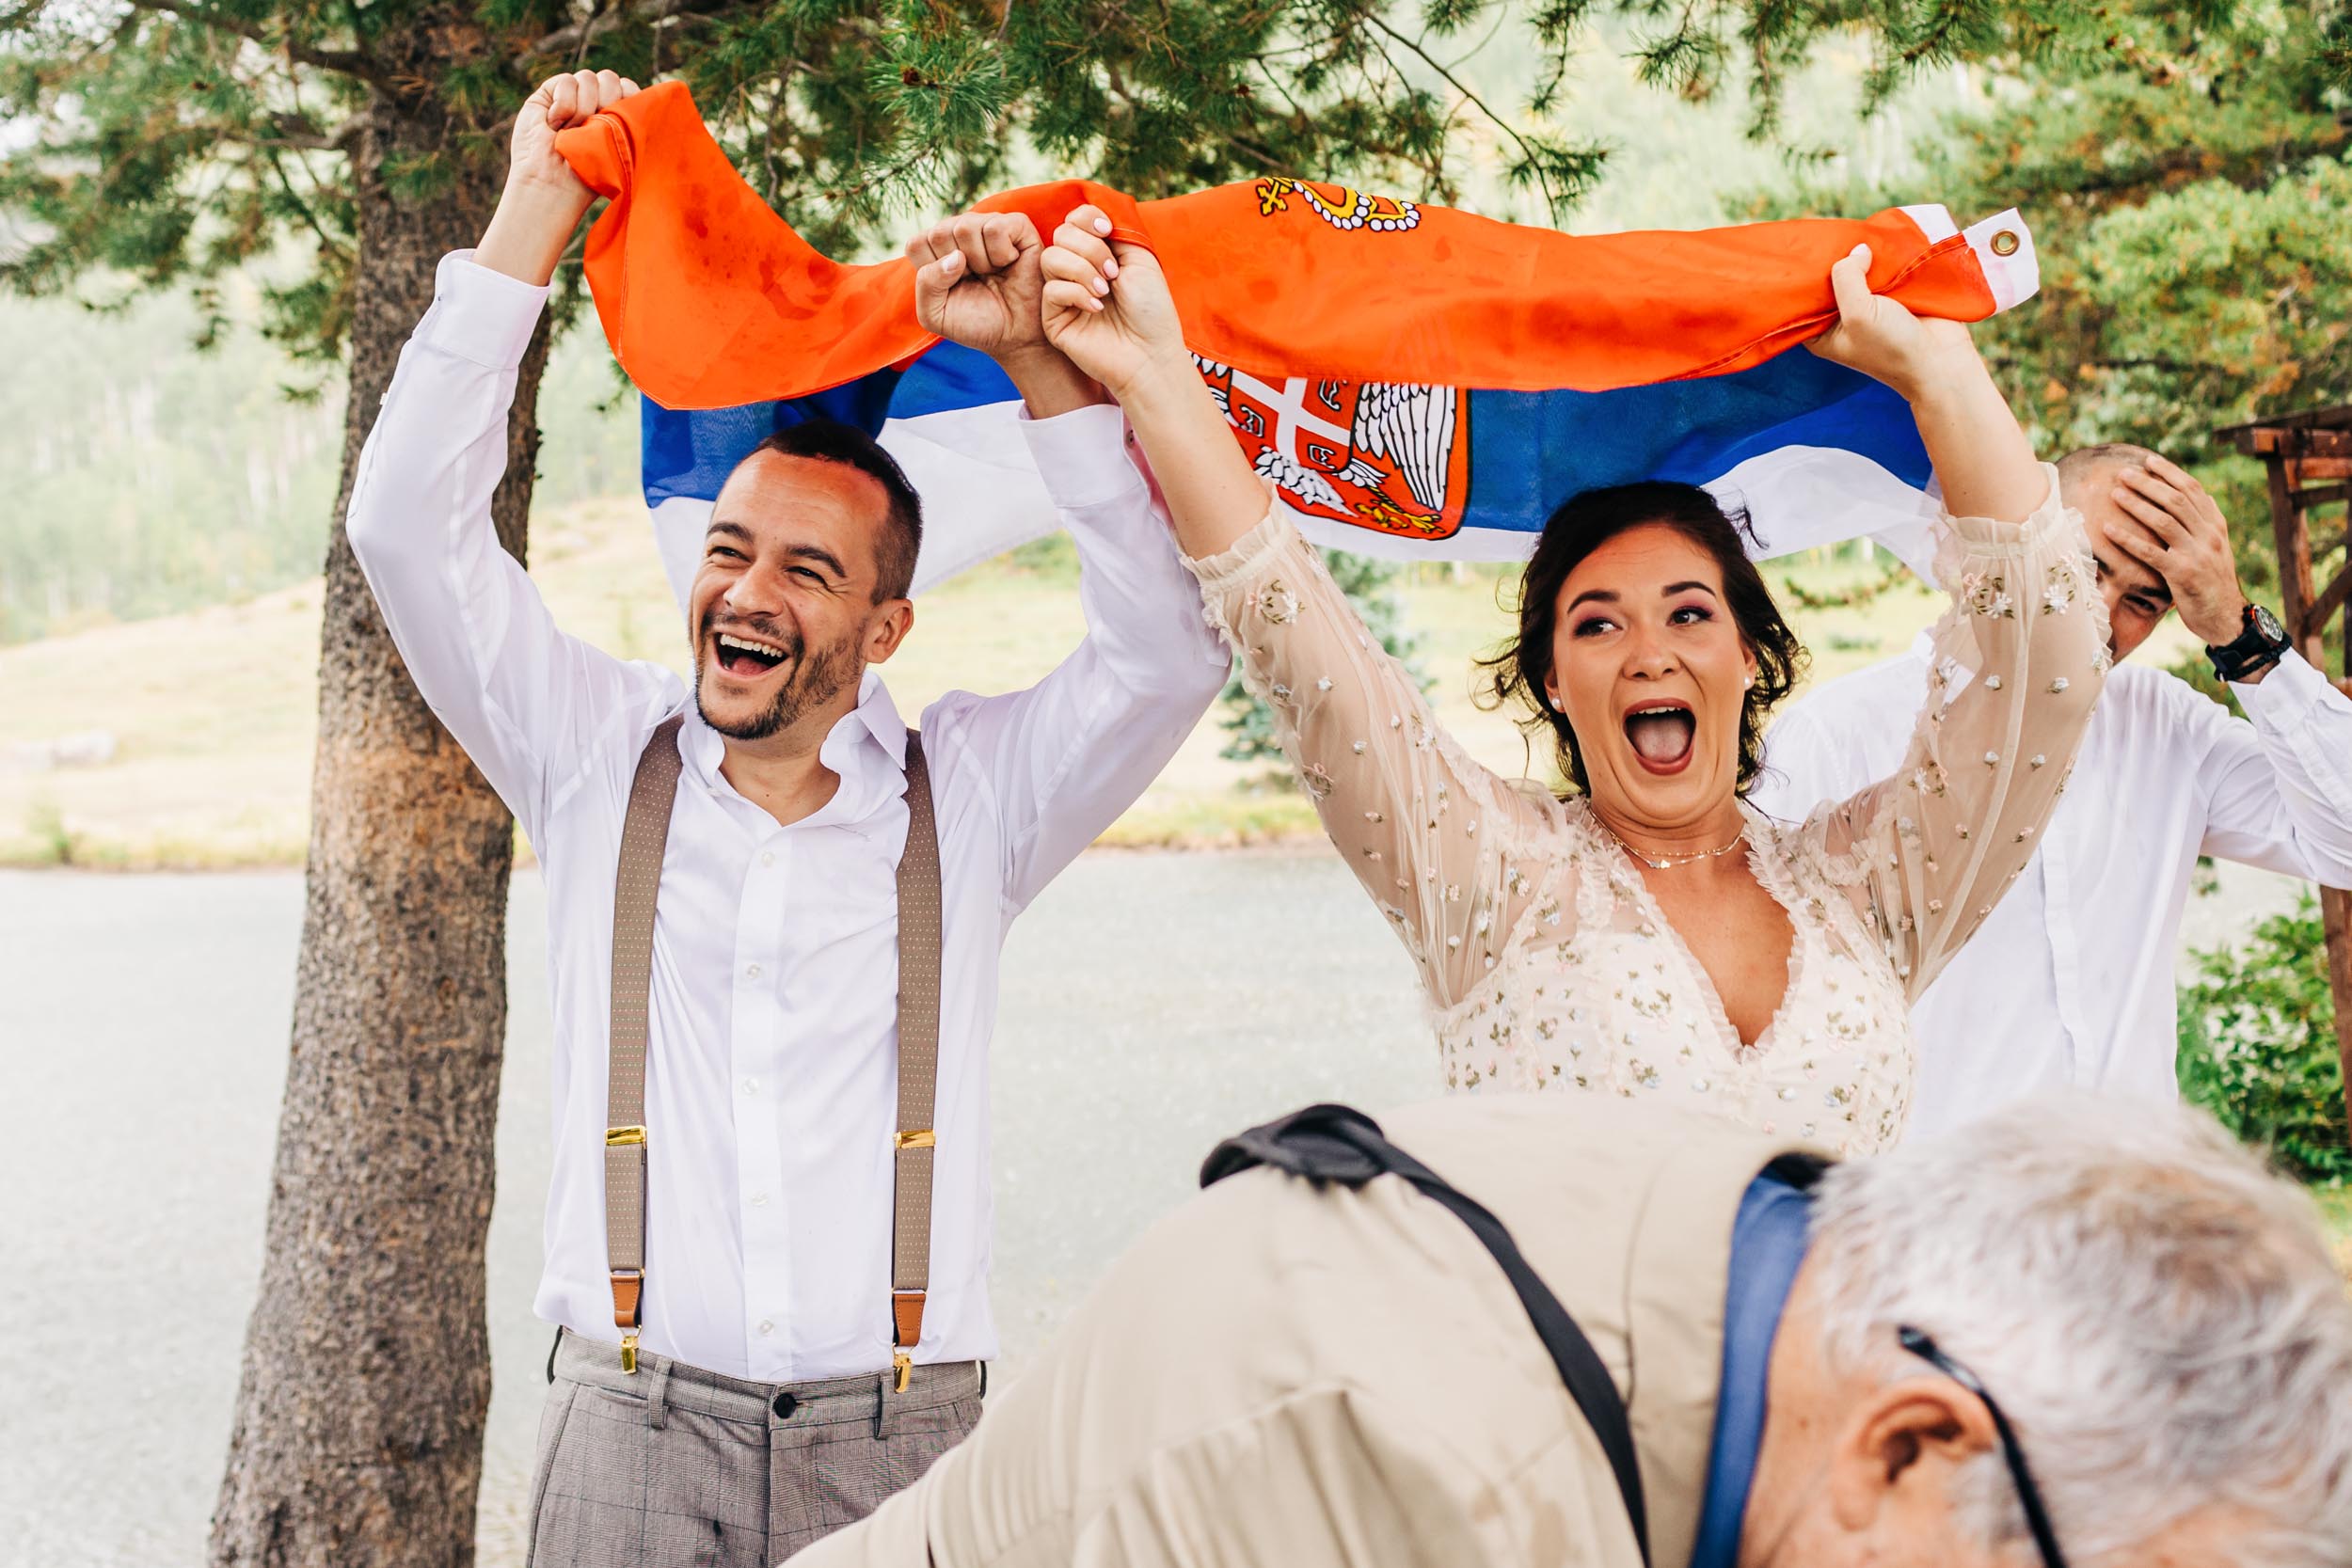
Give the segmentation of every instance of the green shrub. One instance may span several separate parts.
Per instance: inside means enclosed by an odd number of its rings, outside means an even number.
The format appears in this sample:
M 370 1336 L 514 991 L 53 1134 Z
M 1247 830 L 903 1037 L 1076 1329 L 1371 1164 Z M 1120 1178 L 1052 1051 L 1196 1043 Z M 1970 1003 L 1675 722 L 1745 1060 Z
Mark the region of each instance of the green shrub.
M 2352 1174 L 2352 1157 L 2322 924 L 2315 903 L 2307 892 L 2297 911 L 2261 921 L 2242 947 L 2195 953 L 2200 979 L 2180 989 L 2177 1068 L 2184 1098 L 2210 1112 L 2244 1141 L 2267 1148 L 2284 1168 L 2307 1180 L 2340 1182 Z

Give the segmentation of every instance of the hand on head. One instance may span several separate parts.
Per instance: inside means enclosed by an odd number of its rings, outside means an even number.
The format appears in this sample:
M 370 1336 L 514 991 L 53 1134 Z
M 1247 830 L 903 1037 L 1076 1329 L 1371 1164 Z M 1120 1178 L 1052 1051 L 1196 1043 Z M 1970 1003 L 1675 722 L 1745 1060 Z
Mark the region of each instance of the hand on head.
M 2241 634 L 2247 599 L 2239 585 L 2227 522 L 2216 502 L 2196 479 L 2162 456 L 2151 453 L 2143 462 L 2120 467 L 2107 497 L 2118 510 L 2107 518 L 2107 541 L 2163 579 L 2186 628 L 2206 644 L 2227 643 Z

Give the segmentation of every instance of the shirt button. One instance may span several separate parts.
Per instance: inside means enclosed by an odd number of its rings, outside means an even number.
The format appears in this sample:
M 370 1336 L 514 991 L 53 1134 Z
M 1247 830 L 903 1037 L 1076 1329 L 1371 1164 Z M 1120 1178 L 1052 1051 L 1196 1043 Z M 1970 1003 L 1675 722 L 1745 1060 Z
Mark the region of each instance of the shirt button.
M 755 1078 L 750 1078 L 743 1081 L 742 1087 L 742 1093 L 747 1097 L 755 1097 L 759 1090 L 759 1081 Z
M 769 1201 L 769 1196 L 765 1192 L 753 1194 L 749 1202 L 755 1207 L 765 1207 Z
M 763 1319 L 756 1325 L 757 1331 L 762 1337 L 771 1335 L 773 1328 L 772 1321 Z
M 764 867 L 771 867 L 774 863 L 774 854 L 771 851 L 763 851 L 759 858 L 759 863 Z
M 746 966 L 745 973 L 746 978 L 755 979 L 758 978 L 761 973 L 761 966 L 755 962 Z

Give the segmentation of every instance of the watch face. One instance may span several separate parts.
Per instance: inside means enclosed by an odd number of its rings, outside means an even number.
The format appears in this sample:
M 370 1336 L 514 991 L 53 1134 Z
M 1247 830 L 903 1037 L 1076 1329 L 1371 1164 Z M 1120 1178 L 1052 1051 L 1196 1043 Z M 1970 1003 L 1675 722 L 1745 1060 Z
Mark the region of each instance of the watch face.
M 2265 640 L 2274 643 L 2284 643 L 2287 639 L 2283 628 L 2272 613 L 2265 607 L 2258 604 L 2251 607 L 2252 626 L 2260 631 Z

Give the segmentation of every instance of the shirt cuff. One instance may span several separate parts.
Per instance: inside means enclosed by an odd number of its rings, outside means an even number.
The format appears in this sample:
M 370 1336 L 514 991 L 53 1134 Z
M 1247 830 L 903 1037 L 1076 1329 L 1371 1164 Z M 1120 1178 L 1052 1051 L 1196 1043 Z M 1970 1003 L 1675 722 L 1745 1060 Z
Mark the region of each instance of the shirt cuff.
M 496 372 L 516 369 L 529 343 L 550 290 L 476 264 L 471 248 L 445 254 L 437 269 L 435 300 L 415 332 L 415 341 L 446 354 Z
M 2283 730 L 2296 726 L 2313 705 L 2344 701 L 2328 678 L 2291 647 L 2283 651 L 2278 662 L 2259 683 L 2230 682 L 2230 689 L 2248 716 L 2260 729 Z
M 1041 482 L 1058 510 L 1067 511 L 1099 504 L 1148 487 L 1127 451 L 1132 436 L 1117 404 L 1095 403 L 1043 420 L 1031 419 L 1025 404 L 1017 418 Z

